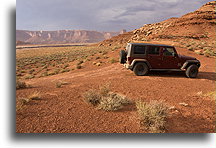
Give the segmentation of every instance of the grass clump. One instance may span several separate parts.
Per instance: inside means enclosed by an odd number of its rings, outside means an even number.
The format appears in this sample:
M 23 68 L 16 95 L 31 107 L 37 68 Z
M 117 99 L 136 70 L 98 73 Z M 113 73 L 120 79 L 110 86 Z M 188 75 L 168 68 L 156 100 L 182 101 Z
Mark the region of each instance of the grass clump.
M 138 101 L 137 103 L 136 101 L 136 106 L 140 120 L 140 124 L 143 126 L 152 133 L 163 133 L 165 132 L 166 118 L 168 113 L 168 109 L 164 104 L 163 102 L 153 101 L 149 103 Z
M 36 92 L 38 91 L 34 92 L 27 97 L 28 100 L 40 100 L 41 99 L 41 95 L 40 92 Z
M 19 98 L 17 103 L 16 106 L 16 111 L 18 111 L 22 109 L 26 104 L 27 106 L 29 102 L 33 100 L 41 100 L 41 97 L 40 92 L 33 92 L 33 93 L 28 96 L 29 97 L 23 98 Z
M 76 66 L 77 69 L 81 69 L 83 67 L 80 65 L 76 65 Z
M 204 95 L 204 96 L 209 97 L 211 97 L 216 98 L 216 92 L 214 91 L 210 92 L 209 92 Z
M 61 88 L 63 84 L 64 85 L 67 85 L 69 83 L 67 82 L 59 81 L 55 83 L 56 87 L 57 88 Z
M 109 84 L 107 84 L 100 87 L 99 90 L 92 89 L 87 91 L 83 96 L 84 97 L 84 101 L 87 102 L 87 103 L 97 107 L 97 109 L 99 109 L 107 111 L 114 111 L 122 109 L 125 105 L 129 105 L 131 102 L 125 96 L 112 92 L 110 92 Z
M 199 97 L 211 97 L 216 99 L 216 92 L 215 91 L 211 91 L 207 93 L 202 93 L 204 92 L 201 91 L 197 92 L 196 96 L 197 95 Z
M 100 86 L 99 90 L 99 94 L 103 96 L 107 96 L 110 91 L 110 83 L 107 83 L 107 84 Z
M 28 88 L 27 87 L 27 85 L 24 81 L 16 80 L 16 89 Z
M 102 97 L 100 101 L 100 104 L 98 105 L 98 109 L 101 109 L 107 111 L 114 111 L 122 109 L 125 105 L 127 105 L 131 103 L 125 96 L 111 92 L 112 93 L 107 94 L 107 96 Z
M 206 51 L 202 52 L 205 54 L 203 55 L 207 57 L 211 56 L 215 56 L 216 55 L 213 50 L 212 50 L 208 48 L 203 49 Z
M 114 64 L 112 63 L 117 63 L 118 61 L 116 59 L 112 58 L 110 59 L 110 63 Z
M 89 104 L 94 105 L 92 106 L 96 106 L 100 103 L 101 97 L 101 96 L 97 90 L 92 89 L 90 90 L 89 90 L 85 93 L 84 93 L 83 97 L 84 95 L 84 101 L 88 103 Z

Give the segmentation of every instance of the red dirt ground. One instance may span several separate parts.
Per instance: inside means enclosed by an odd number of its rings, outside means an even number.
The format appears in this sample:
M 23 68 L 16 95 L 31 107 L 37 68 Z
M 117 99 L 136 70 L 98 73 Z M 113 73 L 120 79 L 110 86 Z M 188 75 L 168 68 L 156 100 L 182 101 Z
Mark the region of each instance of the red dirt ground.
M 175 110 L 170 110 L 167 125 L 167 133 L 204 133 L 215 132 L 215 98 L 199 96 L 196 94 L 201 91 L 205 94 L 215 90 L 215 58 L 208 58 L 194 53 L 185 49 L 177 48 L 180 53 L 198 58 L 201 62 L 200 72 L 197 79 L 190 79 L 185 77 L 184 73 L 164 73 L 157 72 L 151 73 L 147 76 L 135 76 L 133 72 L 125 69 L 118 63 L 111 64 L 105 63 L 98 67 L 92 64 L 93 60 L 83 64 L 84 68 L 66 73 L 45 77 L 25 81 L 34 88 L 29 88 L 17 90 L 16 94 L 17 100 L 30 94 L 35 91 L 41 92 L 42 100 L 33 100 L 23 108 L 17 112 L 16 121 L 16 132 L 19 133 L 143 133 L 147 132 L 140 127 L 139 121 L 135 107 L 129 107 L 119 111 L 111 112 L 107 112 L 95 109 L 84 102 L 82 96 L 84 92 L 92 88 L 99 88 L 97 87 L 110 82 L 112 91 L 125 95 L 135 101 L 138 100 L 148 101 L 153 100 L 164 100 L 168 107 L 175 106 Z M 55 83 L 60 80 L 69 83 L 57 89 Z M 118 51 L 108 53 L 108 56 L 118 57 Z M 186 102 L 189 106 L 183 106 L 178 103 Z

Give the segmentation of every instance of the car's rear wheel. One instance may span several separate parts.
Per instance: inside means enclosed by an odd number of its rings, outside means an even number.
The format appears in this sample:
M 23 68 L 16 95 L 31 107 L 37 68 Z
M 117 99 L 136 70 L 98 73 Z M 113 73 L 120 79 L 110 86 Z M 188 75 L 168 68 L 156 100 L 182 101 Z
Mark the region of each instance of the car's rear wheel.
M 125 50 L 121 50 L 120 53 L 120 63 L 122 64 L 126 63 L 126 58 L 127 54 L 126 54 Z
M 147 74 L 149 70 L 148 65 L 147 67 L 146 63 L 138 63 L 134 66 L 133 71 L 135 74 L 135 75 L 140 76 L 142 76 L 147 75 Z
M 186 72 L 186 76 L 189 78 L 196 78 L 198 74 L 198 66 L 193 64 L 194 65 L 190 65 L 187 69 Z

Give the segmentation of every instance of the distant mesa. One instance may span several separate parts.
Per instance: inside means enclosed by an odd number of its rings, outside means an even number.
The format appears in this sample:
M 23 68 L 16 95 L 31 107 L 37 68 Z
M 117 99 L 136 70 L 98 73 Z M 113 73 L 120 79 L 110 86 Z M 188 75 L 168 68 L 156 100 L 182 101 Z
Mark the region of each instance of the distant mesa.
M 28 44 L 49 44 L 76 43 L 94 43 L 99 42 L 104 40 L 109 39 L 122 33 L 126 32 L 126 30 L 123 30 L 119 32 L 100 32 L 96 31 L 80 30 L 68 30 L 48 31 L 36 31 L 20 30 L 16 30 L 16 37 L 17 45 Z
M 31 44 L 31 43 L 20 41 L 19 40 L 17 41 L 16 42 L 17 47 L 19 45 L 26 45 Z

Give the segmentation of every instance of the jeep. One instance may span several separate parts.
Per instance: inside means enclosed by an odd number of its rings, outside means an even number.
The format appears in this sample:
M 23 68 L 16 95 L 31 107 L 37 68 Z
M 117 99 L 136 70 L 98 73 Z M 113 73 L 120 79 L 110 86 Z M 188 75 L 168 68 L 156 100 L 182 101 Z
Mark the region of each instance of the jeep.
M 166 71 L 185 71 L 186 76 L 189 78 L 196 78 L 198 73 L 198 70 L 200 66 L 200 61 L 195 58 L 187 56 L 177 54 L 177 52 L 174 46 L 165 45 L 161 44 L 137 43 L 128 43 L 125 50 L 121 50 L 120 53 L 120 63 L 125 65 L 124 66 L 124 67 L 131 70 L 138 76 L 142 76 L 147 75 L 149 71 L 155 70 Z

